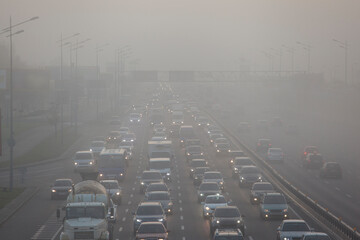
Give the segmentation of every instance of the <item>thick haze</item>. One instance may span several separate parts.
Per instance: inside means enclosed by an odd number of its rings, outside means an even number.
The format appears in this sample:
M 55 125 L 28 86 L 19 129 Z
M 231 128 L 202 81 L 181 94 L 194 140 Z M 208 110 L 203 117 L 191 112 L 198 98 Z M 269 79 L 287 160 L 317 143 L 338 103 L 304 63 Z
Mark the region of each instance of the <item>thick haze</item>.
M 269 63 L 263 51 L 276 55 L 276 52 L 270 48 L 279 49 L 284 45 L 295 48 L 295 70 L 307 70 L 307 53 L 296 41 L 312 44 L 313 48 L 311 54 L 312 70 L 318 72 L 326 72 L 328 76 L 335 74 L 339 77 L 343 76 L 344 52 L 332 39 L 349 42 L 349 79 L 353 70 L 359 69 L 360 61 L 360 33 L 358 29 L 360 25 L 360 0 L 239 0 L 234 1 L 186 0 L 177 1 L 169 0 L 108 0 L 104 1 L 86 0 L 63 0 L 59 1 L 43 0 L 0 0 L 0 29 L 8 26 L 9 16 L 12 15 L 14 24 L 34 16 L 40 16 L 38 20 L 23 25 L 18 29 L 25 29 L 24 33 L 14 38 L 16 53 L 31 66 L 38 66 L 59 64 L 59 48 L 56 43 L 62 33 L 66 36 L 77 32 L 81 33 L 79 40 L 91 38 L 84 48 L 79 51 L 79 65 L 95 65 L 95 44 L 110 43 L 101 56 L 103 64 L 113 61 L 116 48 L 130 44 L 133 52 L 131 59 L 139 59 L 138 69 L 166 70 L 171 69 L 202 70 L 208 69 L 217 70 L 237 70 L 240 64 L 251 65 L 251 70 L 269 70 Z M 290 54 L 283 47 L 282 70 L 290 70 Z M 8 40 L 0 34 L 0 44 L 8 46 Z M 279 59 L 277 55 L 274 64 L 274 69 L 279 70 Z M 68 51 L 64 51 L 64 58 L 68 61 Z

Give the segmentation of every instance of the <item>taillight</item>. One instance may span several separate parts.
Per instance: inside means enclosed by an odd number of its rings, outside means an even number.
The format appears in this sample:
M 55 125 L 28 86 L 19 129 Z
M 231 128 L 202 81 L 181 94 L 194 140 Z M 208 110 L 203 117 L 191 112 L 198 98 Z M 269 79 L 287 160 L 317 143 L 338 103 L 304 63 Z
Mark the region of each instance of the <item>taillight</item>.
M 304 152 L 304 155 L 307 155 L 307 152 Z
M 261 146 L 261 144 L 259 143 L 256 145 Z
M 271 146 L 271 144 L 268 145 Z

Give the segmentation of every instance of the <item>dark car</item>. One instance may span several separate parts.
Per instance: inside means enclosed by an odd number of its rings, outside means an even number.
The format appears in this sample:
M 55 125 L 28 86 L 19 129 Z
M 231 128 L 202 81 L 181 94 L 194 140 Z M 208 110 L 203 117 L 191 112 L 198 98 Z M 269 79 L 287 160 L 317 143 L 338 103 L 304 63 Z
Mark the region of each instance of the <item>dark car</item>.
M 341 179 L 342 177 L 342 169 L 339 163 L 335 162 L 326 162 L 321 169 L 320 172 L 319 176 L 322 178 L 337 178 Z
M 253 161 L 248 157 L 237 157 L 234 159 L 232 173 L 233 178 L 235 178 L 237 177 L 239 172 L 243 166 L 248 166 L 255 165 Z
M 217 143 L 215 146 L 217 156 L 218 155 L 228 155 L 230 151 L 230 144 L 228 143 Z
M 133 213 L 134 217 L 133 222 L 134 230 L 134 234 L 135 234 L 142 223 L 147 222 L 161 222 L 166 228 L 167 226 L 167 220 L 166 215 L 160 203 L 158 202 L 143 202 L 138 205 L 137 211 Z
M 303 167 L 307 169 L 319 169 L 323 167 L 324 161 L 323 157 L 319 154 L 311 153 L 309 153 L 303 161 Z
M 207 161 L 204 159 L 193 159 L 192 161 L 191 159 L 190 166 L 190 174 L 189 172 L 190 177 L 193 177 L 193 174 L 195 170 L 195 168 L 200 167 L 206 167 L 207 165 Z
M 260 200 L 264 194 L 269 193 L 275 192 L 275 191 L 271 183 L 269 182 L 257 182 L 253 184 L 253 185 L 250 192 L 250 202 L 253 204 L 257 204 L 261 201 Z
M 157 182 L 163 182 L 163 178 L 160 172 L 156 171 L 144 171 L 140 179 L 140 193 L 144 193 L 146 190 L 149 184 Z
M 160 239 L 164 240 L 168 240 L 168 235 L 166 227 L 160 222 L 143 222 L 145 223 L 141 223 L 141 224 L 136 232 L 136 240 L 149 239 L 160 240 Z
M 67 198 L 67 197 L 72 190 L 73 181 L 70 179 L 56 179 L 54 183 L 51 187 L 51 199 L 62 198 Z
M 186 147 L 185 153 L 186 155 L 187 161 L 189 161 L 193 159 L 196 159 L 203 158 L 204 154 L 203 148 L 201 146 L 197 145 L 198 146 L 195 145 L 191 146 Z
M 230 229 L 228 228 L 236 229 L 240 229 L 243 235 L 245 235 L 245 224 L 243 218 L 239 210 L 236 206 L 226 206 L 224 207 L 217 207 L 214 212 L 211 219 L 210 226 L 210 231 L 212 235 L 213 235 L 216 229 Z
M 315 146 L 306 146 L 303 151 L 301 155 L 301 159 L 305 159 L 309 153 L 315 153 L 315 154 L 319 152 L 317 147 Z
M 197 167 L 194 169 L 193 178 L 193 182 L 195 186 L 197 186 L 201 184 L 202 182 L 203 177 L 205 173 L 206 172 L 210 171 L 210 168 L 208 167 Z
M 229 154 L 231 158 L 229 162 L 231 168 L 233 165 L 234 161 L 236 157 L 246 157 L 246 155 L 243 151 L 239 150 L 230 150 Z
M 239 172 L 239 185 L 240 187 L 251 186 L 256 182 L 262 182 L 262 175 L 260 170 L 255 166 L 243 166 Z
M 259 152 L 267 152 L 270 147 L 272 146 L 271 141 L 270 139 L 259 139 L 256 146 L 256 151 Z
M 201 184 L 198 189 L 198 201 L 199 203 L 203 202 L 208 195 L 220 195 L 221 193 L 221 191 L 219 185 L 215 182 L 207 182 Z

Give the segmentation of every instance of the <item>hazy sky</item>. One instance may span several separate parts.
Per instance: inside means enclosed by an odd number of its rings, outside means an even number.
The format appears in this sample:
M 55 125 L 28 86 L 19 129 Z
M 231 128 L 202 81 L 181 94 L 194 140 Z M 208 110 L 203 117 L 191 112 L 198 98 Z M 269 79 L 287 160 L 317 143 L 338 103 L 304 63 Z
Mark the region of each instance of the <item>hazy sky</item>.
M 313 47 L 311 56 L 313 69 L 318 72 L 325 71 L 343 71 L 344 51 L 331 39 L 335 38 L 349 43 L 349 71 L 353 68 L 358 68 L 360 64 L 360 0 L 354 0 L 175 0 L 57 0 L 0 0 L 0 29 L 7 26 L 11 14 L 14 24 L 36 15 L 41 18 L 20 27 L 26 31 L 14 39 L 17 54 L 31 65 L 38 66 L 53 64 L 58 64 L 60 50 L 56 43 L 62 33 L 66 36 L 77 32 L 81 33 L 79 40 L 91 38 L 84 48 L 79 50 L 79 65 L 95 65 L 95 44 L 110 43 L 101 54 L 101 61 L 103 65 L 113 61 L 116 48 L 129 44 L 133 50 L 132 59 L 140 59 L 138 69 L 187 69 L 191 70 L 214 69 L 237 69 L 239 58 L 250 64 L 252 69 L 261 69 L 266 70 L 270 67 L 263 51 L 276 55 L 276 51 L 270 49 L 280 49 L 283 44 L 295 48 L 295 69 L 306 70 L 306 51 L 295 42 L 310 43 Z M 283 47 L 282 69 L 290 70 L 290 55 Z M 0 44 L 8 44 L 8 39 L 0 34 Z M 67 64 L 69 60 L 69 52 L 66 48 L 64 55 Z M 274 68 L 279 69 L 279 57 L 276 57 Z

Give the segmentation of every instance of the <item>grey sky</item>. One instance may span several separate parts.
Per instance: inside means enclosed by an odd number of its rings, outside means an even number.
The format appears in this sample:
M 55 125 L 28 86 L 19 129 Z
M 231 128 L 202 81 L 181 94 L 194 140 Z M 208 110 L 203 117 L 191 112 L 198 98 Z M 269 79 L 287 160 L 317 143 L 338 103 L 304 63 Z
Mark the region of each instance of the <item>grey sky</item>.
M 271 48 L 279 49 L 284 44 L 291 47 L 296 47 L 295 60 L 296 70 L 306 70 L 306 52 L 295 42 L 300 41 L 313 45 L 312 55 L 313 69 L 319 72 L 324 71 L 331 72 L 334 67 L 342 71 L 343 59 L 343 51 L 332 39 L 347 40 L 350 45 L 349 64 L 359 67 L 360 17 L 360 1 L 356 0 L 208 0 L 183 0 L 179 1 L 169 0 L 63 0 L 59 1 L 45 0 L 0 0 L 0 28 L 6 27 L 11 13 L 14 23 L 38 15 L 40 19 L 23 26 L 25 32 L 14 39 L 17 54 L 31 65 L 39 66 L 58 63 L 59 50 L 55 42 L 60 36 L 61 32 L 65 35 L 81 32 L 79 39 L 92 38 L 79 53 L 79 65 L 95 65 L 95 44 L 110 43 L 101 57 L 104 64 L 113 61 L 115 49 L 129 43 L 133 50 L 133 58 L 140 58 L 139 69 L 236 69 L 240 58 L 251 64 L 252 69 L 268 69 L 268 61 L 262 51 L 276 53 Z M 283 49 L 283 70 L 290 69 L 290 54 Z M 0 43 L 8 45 L 8 41 L 0 35 Z M 279 67 L 276 59 L 274 69 Z M 63 56 L 68 58 L 68 52 Z

